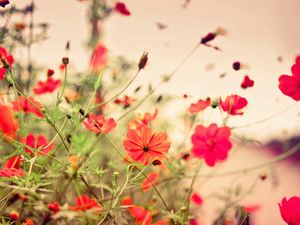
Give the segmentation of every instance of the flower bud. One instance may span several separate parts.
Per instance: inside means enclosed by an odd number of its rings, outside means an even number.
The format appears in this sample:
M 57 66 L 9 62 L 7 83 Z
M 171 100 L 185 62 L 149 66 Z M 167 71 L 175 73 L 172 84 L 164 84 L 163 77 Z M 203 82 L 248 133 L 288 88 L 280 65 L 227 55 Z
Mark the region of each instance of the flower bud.
M 146 52 L 144 52 L 140 59 L 139 64 L 138 63 L 139 70 L 145 69 L 143 68 L 146 66 L 148 59 L 148 53 Z

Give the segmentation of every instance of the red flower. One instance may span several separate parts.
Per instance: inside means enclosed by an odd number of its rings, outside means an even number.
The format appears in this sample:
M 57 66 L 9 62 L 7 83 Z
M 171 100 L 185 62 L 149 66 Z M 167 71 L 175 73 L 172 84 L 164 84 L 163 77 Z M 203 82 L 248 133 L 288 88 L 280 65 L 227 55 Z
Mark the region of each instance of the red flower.
M 124 105 L 125 108 L 129 107 L 134 101 L 134 98 L 131 97 L 127 95 L 126 95 L 122 98 L 118 98 L 114 100 L 116 101 L 113 101 L 117 104 L 121 104 Z
M 0 104 L 0 130 L 2 134 L 3 132 L 3 137 L 7 140 L 13 139 L 16 137 L 19 126 L 17 121 L 14 116 L 12 111 L 11 108 L 8 107 Z
M 151 212 L 145 209 L 144 207 L 135 205 L 132 204 L 132 200 L 131 197 L 127 197 L 122 200 L 122 205 L 124 206 L 128 206 L 128 210 L 130 214 L 136 221 L 136 225 L 150 225 L 152 221 L 152 216 Z
M 18 100 L 14 101 L 11 102 L 13 106 L 13 110 L 19 112 L 21 109 L 25 114 L 33 113 L 37 116 L 41 118 L 44 118 L 44 116 L 41 111 L 42 107 L 41 103 L 37 101 L 35 101 L 33 97 L 28 97 L 27 100 L 24 96 L 20 96 L 19 95 Z
M 52 203 L 49 203 L 48 205 L 48 209 L 54 213 L 52 214 L 54 214 L 60 211 L 60 209 L 59 205 L 57 201 L 56 201 Z
M 281 75 L 279 78 L 279 88 L 283 94 L 284 94 L 292 98 L 297 101 L 299 101 L 300 99 L 300 61 L 299 59 L 297 60 L 296 58 L 296 64 L 293 65 L 291 69 L 292 74 L 291 76 L 287 75 Z
M 142 115 L 143 114 L 137 114 L 133 121 L 129 122 L 128 126 L 130 130 L 131 129 L 138 129 L 145 125 L 147 125 L 156 118 L 158 112 L 157 108 L 154 113 L 155 114 L 146 113 Z
M 149 190 L 152 186 L 152 184 L 155 185 L 157 184 L 157 181 L 159 177 L 159 174 L 156 172 L 151 172 L 150 174 L 149 172 L 148 179 L 146 177 L 142 183 L 142 191 L 145 192 Z
M 0 0 L 0 5 L 1 7 L 5 7 L 6 5 L 10 3 L 9 0 Z
M 54 74 L 54 70 L 50 69 L 48 69 L 47 72 L 47 76 L 49 77 L 53 75 Z
M 13 211 L 9 214 L 10 219 L 14 221 L 17 221 L 19 218 L 19 214 L 17 212 Z
M 152 132 L 151 128 L 147 127 L 148 126 L 144 126 L 139 129 L 135 130 L 129 129 L 127 134 L 127 138 L 124 140 L 123 145 L 125 149 L 128 153 L 131 158 L 136 161 L 145 165 L 149 164 L 153 160 L 158 158 L 162 158 L 168 151 L 170 147 L 170 142 L 167 141 L 167 135 L 165 132 L 155 133 Z
M 22 161 L 22 159 L 20 155 L 12 157 L 5 162 L 4 166 L 0 171 L 0 177 L 7 177 L 20 176 L 24 176 L 24 171 L 19 168 Z
M 47 140 L 45 136 L 43 135 L 34 136 L 33 134 L 28 134 L 25 140 L 25 141 L 21 139 L 21 143 L 22 142 L 28 147 L 25 147 L 25 151 L 32 155 L 34 155 L 34 151 L 38 150 L 38 155 L 40 156 L 44 156 L 48 154 L 49 152 L 53 150 L 54 146 L 54 144 L 52 143 L 50 144 Z
M 26 223 L 21 224 L 24 225 L 34 225 L 33 221 L 31 219 L 27 218 L 25 222 Z
M 106 134 L 110 132 L 116 127 L 116 123 L 114 119 L 112 118 L 106 119 L 101 115 L 96 116 L 95 114 L 91 113 L 90 113 L 88 118 L 83 121 L 83 123 L 88 130 L 98 133 Z
M 70 209 L 76 211 L 82 211 L 91 210 L 91 209 L 96 212 L 98 212 L 102 210 L 102 206 L 98 203 L 92 198 L 90 198 L 86 195 L 82 195 L 82 196 L 76 198 L 76 205 L 74 206 L 70 206 Z
M 294 196 L 287 200 L 286 197 L 282 199 L 282 201 L 280 205 L 279 203 L 280 212 L 283 219 L 288 225 L 300 225 L 300 197 Z
M 53 76 L 48 76 L 47 80 L 43 82 L 44 81 L 38 81 L 37 86 L 38 87 L 33 88 L 34 93 L 38 95 L 47 93 L 51 93 L 55 91 L 61 83 L 61 80 L 59 79 L 56 80 L 51 77 Z
M 93 73 L 99 73 L 103 67 L 107 65 L 108 60 L 107 53 L 107 49 L 103 44 L 99 43 L 94 50 L 91 57 L 90 63 L 91 69 Z
M 7 68 L 11 67 L 14 62 L 14 59 L 12 55 L 8 55 L 6 49 L 1 47 L 0 48 L 0 59 L 1 63 L 0 68 L 0 80 L 3 80 L 6 73 Z M 4 7 L 5 5 L 9 3 L 9 1 L 2 1 L 0 0 L 0 6 Z
M 194 133 L 191 138 L 193 146 L 191 151 L 193 155 L 197 158 L 203 158 L 208 166 L 214 166 L 217 161 L 222 161 L 226 159 L 228 155 L 228 151 L 231 149 L 232 145 L 229 139 L 231 132 L 229 128 L 225 126 L 226 127 L 219 127 L 214 123 L 209 126 L 210 127 L 205 127 L 201 125 L 197 126 Z
M 125 4 L 121 2 L 117 2 L 114 7 L 114 10 L 122 15 L 127 16 L 131 15 L 130 11 L 128 10 Z
M 188 107 L 187 111 L 192 114 L 197 114 L 199 112 L 204 110 L 211 105 L 211 100 L 212 99 L 208 98 L 205 100 L 201 100 L 201 99 L 196 103 L 191 104 L 189 108 Z
M 224 103 L 220 97 L 219 103 L 221 107 L 223 110 L 224 111 L 231 115 L 243 115 L 244 112 L 242 110 L 248 103 L 246 99 L 238 95 L 230 95 L 232 96 L 227 96 Z
M 244 75 L 244 78 L 241 84 L 241 86 L 244 90 L 245 89 L 249 87 L 253 87 L 254 85 L 254 80 L 251 80 L 247 74 L 245 77 Z
M 201 196 L 197 193 L 193 193 L 191 196 L 191 201 L 195 204 L 199 206 L 201 206 L 203 204 L 203 200 Z

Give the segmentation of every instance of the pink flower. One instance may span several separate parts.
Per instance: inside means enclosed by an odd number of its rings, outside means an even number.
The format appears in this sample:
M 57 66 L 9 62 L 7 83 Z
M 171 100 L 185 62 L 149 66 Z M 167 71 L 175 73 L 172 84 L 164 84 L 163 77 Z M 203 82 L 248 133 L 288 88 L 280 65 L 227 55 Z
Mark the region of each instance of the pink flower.
M 209 125 L 209 127 L 205 127 L 201 125 L 197 126 L 194 133 L 191 138 L 193 146 L 191 151 L 195 158 L 203 158 L 208 166 L 214 166 L 217 161 L 222 161 L 226 159 L 228 155 L 228 151 L 232 148 L 232 144 L 229 139 L 231 133 L 229 128 L 225 126 L 226 127 L 219 127 L 214 123 Z
M 279 207 L 281 215 L 284 221 L 289 225 L 300 225 L 300 197 L 294 196 L 287 200 L 286 197 L 282 199 L 281 204 L 279 202 Z
M 94 50 L 91 57 L 90 63 L 91 69 L 93 73 L 97 73 L 107 65 L 108 60 L 107 53 L 107 49 L 103 44 L 99 43 Z
M 224 111 L 231 115 L 243 115 L 244 112 L 242 110 L 247 106 L 248 102 L 246 99 L 238 95 L 232 95 L 226 97 L 225 101 L 221 101 L 223 100 L 220 98 L 219 103 L 221 107 L 223 110 Z
M 212 99 L 208 98 L 205 100 L 199 99 L 197 103 L 195 103 L 191 104 L 189 108 L 187 109 L 189 113 L 193 114 L 197 114 L 199 112 L 204 110 L 211 105 L 211 100 Z
M 254 80 L 251 80 L 248 75 L 246 75 L 243 80 L 241 84 L 241 87 L 244 89 L 251 87 L 255 86 L 254 85 Z
M 130 11 L 128 10 L 125 4 L 121 2 L 117 2 L 115 5 L 114 10 L 122 15 L 127 16 L 131 15 Z
M 105 119 L 103 115 L 98 115 L 97 117 L 94 113 L 90 113 L 88 118 L 83 121 L 83 123 L 87 129 L 96 133 L 99 133 L 106 134 L 110 132 L 116 127 L 116 123 L 114 119 L 113 118 Z
M 0 80 L 3 80 L 6 73 L 7 68 L 11 67 L 13 65 L 14 61 L 14 59 L 12 55 L 8 55 L 6 49 L 1 47 L 0 48 L 0 59 L 1 63 L 0 70 Z M 5 5 L 9 3 L 9 1 L 2 1 L 0 0 L 0 6 L 4 7 Z

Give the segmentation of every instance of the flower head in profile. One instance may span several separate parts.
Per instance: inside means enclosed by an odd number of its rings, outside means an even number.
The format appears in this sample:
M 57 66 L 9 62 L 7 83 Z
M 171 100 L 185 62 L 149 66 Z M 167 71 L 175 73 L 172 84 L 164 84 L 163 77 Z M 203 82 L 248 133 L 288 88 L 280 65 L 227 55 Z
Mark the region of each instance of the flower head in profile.
M 152 186 L 152 184 L 155 185 L 157 184 L 157 180 L 159 179 L 159 173 L 156 172 L 152 172 L 148 174 L 147 178 L 144 179 L 142 183 L 142 191 L 145 192 L 149 190 Z
M 187 110 L 190 114 L 196 114 L 204 110 L 211 105 L 211 100 L 212 99 L 208 98 L 204 100 L 200 99 L 196 103 L 192 103 L 190 106 Z
M 245 75 L 243 80 L 241 84 L 241 88 L 246 89 L 250 87 L 253 87 L 254 85 L 254 80 L 250 79 L 251 78 L 247 75 Z
M 90 198 L 86 195 L 83 195 L 76 198 L 76 205 L 72 206 L 70 206 L 70 210 L 78 211 L 82 211 L 93 210 L 95 212 L 100 212 L 102 210 L 102 206 L 98 203 L 92 198 Z
M 300 57 L 296 57 L 296 62 L 291 68 L 292 75 L 281 75 L 279 78 L 279 88 L 283 94 L 288 96 L 295 100 L 295 101 L 299 101 L 300 99 Z
M 20 176 L 24 176 L 24 172 L 21 168 L 20 170 L 20 165 L 22 162 L 23 161 L 21 156 L 20 155 L 9 158 L 7 161 L 6 161 L 3 168 L 1 169 L 0 170 L 0 177 L 11 177 L 16 176 L 16 177 Z
M 91 57 L 90 63 L 91 71 L 94 73 L 98 73 L 106 66 L 108 62 L 107 49 L 102 43 L 99 43 L 94 50 Z
M 44 156 L 46 155 L 53 150 L 54 146 L 54 144 L 53 143 L 49 143 L 44 135 L 40 135 L 36 136 L 32 134 L 29 133 L 26 137 L 25 139 L 21 139 L 21 142 L 25 144 L 26 145 L 25 150 L 27 152 L 32 155 L 34 155 L 34 151 L 38 151 L 38 155 L 40 156 Z
M 37 85 L 33 90 L 35 94 L 39 95 L 47 93 L 51 93 L 55 91 L 60 85 L 61 84 L 61 80 L 60 79 L 54 80 L 52 76 L 48 76 L 47 80 L 45 81 L 38 81 Z
M 2 47 L 0 47 L 0 80 L 3 80 L 5 76 L 7 69 L 9 68 L 13 65 L 14 61 L 14 60 L 13 56 L 8 54 L 6 49 Z M 0 1 L 0 6 L 4 7 L 3 4 L 7 4 L 10 2 L 6 1 L 2 1 L 2 3 L 1 4 L 1 0 Z
M 228 155 L 228 151 L 232 148 L 232 144 L 229 139 L 231 134 L 230 128 L 226 127 L 218 127 L 214 122 L 207 127 L 202 126 L 204 125 L 198 125 L 195 129 L 195 131 L 191 138 L 193 146 L 191 151 L 194 157 L 204 159 L 207 165 L 212 167 L 219 161 L 224 161 Z
M 0 130 L 4 139 L 8 140 L 16 138 L 17 134 L 17 131 L 19 127 L 18 121 L 16 120 L 10 107 L 0 104 Z
M 129 213 L 135 220 L 135 224 L 138 225 L 150 225 L 152 221 L 152 216 L 151 212 L 145 209 L 144 207 L 135 205 L 132 202 L 132 201 L 131 197 L 125 197 L 122 201 L 122 205 L 127 207 Z
M 300 197 L 296 196 L 294 196 L 288 199 L 286 197 L 282 199 L 281 203 L 279 203 L 279 207 L 282 219 L 289 225 L 300 225 Z
M 13 110 L 19 112 L 19 111 L 23 111 L 26 114 L 32 113 L 41 118 L 44 118 L 44 116 L 41 111 L 42 107 L 41 103 L 37 101 L 32 97 L 25 98 L 24 96 L 20 96 L 19 95 L 18 100 L 14 101 L 11 102 L 13 106 Z
M 114 103 L 116 104 L 120 104 L 124 106 L 124 108 L 130 107 L 131 105 L 135 100 L 134 98 L 127 95 L 124 96 L 116 99 L 115 99 Z
M 135 130 L 131 129 L 128 130 L 126 139 L 124 140 L 123 145 L 129 156 L 134 160 L 139 163 L 146 165 L 152 161 L 156 159 L 160 159 L 164 157 L 164 156 L 168 151 L 170 147 L 170 142 L 166 139 L 168 139 L 167 134 L 164 132 L 154 133 L 150 128 L 146 126 L 142 126 L 141 128 Z
M 231 115 L 242 115 L 244 114 L 243 109 L 247 106 L 248 102 L 246 99 L 238 95 L 230 95 L 229 97 L 228 95 L 224 101 L 220 98 L 219 101 L 219 105 L 221 106 L 222 110 L 226 112 Z
M 145 114 L 140 114 L 140 113 L 136 115 L 134 119 L 130 122 L 128 124 L 129 129 L 138 129 L 145 125 L 147 125 L 156 118 L 157 114 L 158 114 L 158 110 L 156 109 L 154 113 L 152 114 L 148 112 L 144 113 Z
M 96 133 L 99 133 L 106 134 L 110 132 L 116 127 L 116 123 L 114 119 L 113 118 L 105 119 L 103 115 L 98 115 L 97 117 L 94 113 L 90 113 L 88 117 L 83 122 L 83 123 L 87 129 Z
M 131 14 L 129 10 L 127 9 L 126 5 L 122 2 L 117 2 L 114 7 L 114 10 L 120 14 L 126 16 L 130 16 Z

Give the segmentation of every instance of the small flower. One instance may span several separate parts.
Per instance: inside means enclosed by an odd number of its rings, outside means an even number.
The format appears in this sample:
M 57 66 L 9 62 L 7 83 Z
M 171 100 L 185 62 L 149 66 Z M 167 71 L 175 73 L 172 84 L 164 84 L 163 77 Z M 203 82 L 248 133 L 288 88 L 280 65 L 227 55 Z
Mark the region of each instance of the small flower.
M 99 43 L 94 50 L 91 57 L 90 63 L 91 71 L 94 73 L 98 73 L 106 66 L 108 62 L 108 58 L 107 53 L 108 51 L 106 47 L 101 43 Z
M 52 76 L 48 76 L 46 81 L 38 81 L 37 85 L 33 90 L 35 94 L 39 95 L 47 93 L 51 93 L 55 91 L 60 85 L 61 84 L 61 80 L 60 79 L 54 80 Z
M 248 213 L 251 214 L 257 212 L 261 207 L 262 206 L 258 204 L 254 204 L 252 205 L 248 205 L 243 207 L 243 211 Z
M 156 159 L 160 159 L 164 157 L 164 156 L 168 151 L 170 147 L 170 143 L 167 139 L 167 135 L 165 132 L 153 133 L 151 129 L 151 128 L 144 126 L 136 130 L 128 129 L 127 136 L 123 143 L 124 148 L 128 153 L 131 158 L 136 161 L 145 165 L 149 164 L 152 161 Z
M 52 214 L 54 214 L 60 211 L 60 209 L 59 205 L 57 201 L 56 201 L 52 203 L 49 203 L 48 205 L 48 209 L 54 213 Z
M 80 159 L 80 157 L 76 155 L 72 155 L 68 157 L 68 161 L 69 161 L 73 169 L 76 170 L 78 167 L 78 163 Z
M 191 201 L 195 204 L 199 206 L 201 206 L 203 204 L 203 200 L 201 196 L 197 193 L 193 193 L 191 196 Z
M 130 129 L 138 129 L 145 125 L 147 125 L 156 118 L 158 112 L 157 108 L 153 114 L 151 114 L 148 112 L 144 114 L 140 114 L 140 113 L 136 115 L 133 121 L 129 122 L 128 127 Z
M 144 207 L 135 205 L 132 202 L 132 201 L 131 197 L 127 197 L 122 200 L 122 204 L 123 206 L 127 206 L 127 208 L 131 216 L 135 219 L 136 225 L 150 225 L 152 221 L 152 216 L 151 212 L 145 209 Z
M 114 103 L 117 104 L 122 104 L 124 107 L 125 108 L 129 107 L 135 100 L 135 99 L 127 95 L 126 95 L 122 98 L 118 98 L 114 100 Z
M 19 218 L 19 213 L 15 212 L 17 211 L 13 211 L 9 214 L 9 218 L 13 221 L 17 221 Z
M 10 177 L 17 176 L 15 177 L 24 176 L 24 172 L 21 168 L 20 170 L 20 165 L 22 161 L 22 159 L 20 155 L 12 157 L 5 162 L 4 166 L 0 171 L 0 177 Z
M 114 7 L 114 10 L 120 14 L 126 16 L 132 15 L 131 14 L 129 10 L 128 10 L 125 4 L 121 2 L 117 2 Z
M 38 155 L 40 156 L 44 156 L 46 155 L 53 150 L 54 146 L 54 144 L 52 143 L 50 144 L 47 140 L 45 136 L 43 135 L 34 136 L 34 135 L 29 133 L 24 140 L 21 137 L 21 142 L 25 144 L 28 147 L 25 147 L 25 151 L 32 155 L 34 155 L 34 151 L 38 150 Z
M 33 113 L 37 116 L 41 118 L 44 118 L 44 116 L 41 111 L 42 107 L 41 103 L 37 101 L 35 101 L 33 97 L 28 97 L 27 100 L 24 96 L 20 96 L 19 95 L 18 100 L 14 101 L 11 102 L 13 106 L 13 110 L 18 112 L 22 111 L 26 114 Z
M 157 181 L 159 177 L 159 174 L 156 172 L 151 172 L 144 180 L 142 183 L 142 191 L 145 192 L 149 190 L 152 186 L 152 184 L 155 185 L 157 184 Z
M 6 70 L 12 66 L 14 62 L 14 59 L 12 55 L 7 54 L 7 52 L 5 48 L 0 47 L 0 80 L 3 80 L 6 73 Z M 0 4 L 3 8 L 5 6 L 1 5 L 1 0 L 0 0 Z M 9 3 L 8 1 L 4 1 L 4 2 L 8 2 L 7 4 Z
M 19 127 L 18 121 L 16 120 L 10 107 L 0 104 L 0 130 L 4 139 L 8 140 L 16 138 L 17 134 L 17 131 Z
M 243 115 L 244 112 L 242 110 L 246 107 L 248 103 L 246 99 L 238 95 L 233 95 L 225 97 L 227 98 L 223 102 L 221 98 L 219 99 L 219 103 L 223 111 L 224 111 L 231 115 Z
M 90 113 L 88 117 L 83 122 L 83 123 L 87 129 L 96 133 L 99 133 L 106 134 L 110 132 L 116 127 L 116 123 L 114 119 L 113 118 L 105 119 L 103 115 L 98 115 L 97 117 L 94 113 Z
M 279 203 L 279 207 L 281 215 L 281 216 L 285 222 L 289 225 L 300 225 L 300 197 L 294 196 L 288 199 L 286 197 L 282 199 L 281 203 Z
M 232 144 L 229 139 L 231 132 L 229 128 L 225 126 L 223 127 L 219 127 L 214 123 L 206 127 L 199 125 L 195 128 L 195 131 L 191 138 L 193 146 L 191 151 L 195 158 L 203 158 L 207 165 L 211 167 L 215 165 L 217 161 L 222 161 L 226 159 L 228 155 L 228 151 L 232 148 Z
M 10 3 L 9 0 L 0 0 L 0 5 L 1 7 L 5 7 L 6 5 Z
M 78 211 L 82 211 L 93 210 L 95 212 L 100 212 L 102 210 L 102 206 L 98 203 L 92 198 L 90 198 L 86 195 L 83 195 L 76 198 L 76 205 L 74 206 L 70 206 L 70 210 Z
M 296 58 L 296 64 L 293 65 L 291 69 L 292 75 L 281 75 L 279 78 L 279 88 L 283 94 L 284 94 L 292 98 L 296 101 L 299 101 L 300 99 L 300 58 L 298 61 Z
M 21 224 L 23 225 L 34 225 L 33 221 L 31 219 L 27 218 L 24 223 Z
M 199 99 L 197 103 L 195 103 L 191 104 L 189 108 L 186 110 L 191 114 L 195 114 L 199 113 L 199 112 L 204 110 L 208 107 L 211 106 L 211 100 L 212 99 L 208 98 L 205 100 Z
M 55 73 L 54 70 L 50 69 L 48 69 L 47 72 L 47 76 L 49 77 L 53 75 Z
M 254 85 L 254 80 L 251 80 L 248 75 L 245 75 L 243 80 L 241 84 L 241 87 L 244 89 L 251 87 L 255 86 Z

